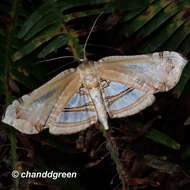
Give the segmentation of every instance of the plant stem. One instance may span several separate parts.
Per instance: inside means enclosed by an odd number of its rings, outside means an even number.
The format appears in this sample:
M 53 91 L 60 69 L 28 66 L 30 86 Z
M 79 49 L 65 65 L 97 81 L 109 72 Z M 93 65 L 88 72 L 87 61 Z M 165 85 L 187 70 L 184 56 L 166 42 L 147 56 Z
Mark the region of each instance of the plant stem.
M 6 84 L 5 87 L 5 93 L 6 99 L 5 97 L 6 104 L 7 106 L 10 102 L 9 101 L 10 94 L 8 86 L 9 81 L 10 69 L 11 62 L 10 59 L 11 51 L 11 47 L 14 31 L 16 20 L 16 15 L 20 0 L 13 0 L 12 3 L 12 7 L 10 13 L 10 19 L 11 23 L 8 28 L 7 31 L 6 43 L 5 50 L 4 70 L 4 84 Z M 10 128 L 9 133 L 9 138 L 11 145 L 12 164 L 12 168 L 15 169 L 16 169 L 17 163 L 16 144 L 16 140 L 15 133 L 13 129 L 14 128 Z M 14 184 L 15 190 L 18 190 L 19 188 L 19 178 L 17 178 L 14 180 Z
M 127 189 L 126 185 L 126 181 L 125 178 L 126 178 L 125 174 L 125 170 L 122 163 L 121 162 L 119 158 L 119 153 L 116 142 L 115 142 L 114 138 L 110 136 L 109 130 L 105 130 L 103 126 L 100 123 L 99 128 L 101 131 L 103 135 L 106 139 L 106 146 L 111 155 L 112 160 L 113 160 L 116 165 L 117 172 L 121 181 L 122 185 L 122 190 L 126 190 Z

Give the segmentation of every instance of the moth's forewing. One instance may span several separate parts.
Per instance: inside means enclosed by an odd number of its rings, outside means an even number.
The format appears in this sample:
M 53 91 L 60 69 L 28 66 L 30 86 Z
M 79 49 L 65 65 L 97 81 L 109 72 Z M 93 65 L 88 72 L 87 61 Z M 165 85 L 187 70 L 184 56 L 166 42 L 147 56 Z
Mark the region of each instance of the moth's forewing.
M 153 94 L 160 91 L 168 91 L 176 85 L 179 80 L 184 67 L 186 65 L 187 61 L 182 55 L 176 52 L 171 52 L 165 51 L 151 54 L 130 56 L 112 56 L 103 58 L 99 60 L 96 67 L 99 75 L 102 81 L 110 81 L 109 86 L 107 87 L 101 87 L 102 92 L 107 109 L 111 117 L 122 117 L 134 114 L 151 105 L 154 100 Z M 112 101 L 112 95 L 114 90 L 116 91 L 114 95 L 118 97 L 118 100 L 113 103 L 108 103 Z M 125 92 L 126 88 L 130 88 L 133 90 Z M 124 94 L 120 97 L 120 93 Z
M 149 54 L 144 55 L 126 56 L 112 56 L 103 58 L 98 61 L 99 64 L 98 69 L 100 76 L 104 78 L 109 79 L 113 76 L 112 80 L 124 82 L 124 84 L 130 83 L 134 86 L 135 85 L 139 85 L 145 89 L 154 89 L 158 91 L 167 91 L 174 87 L 178 82 L 184 67 L 188 61 L 180 54 L 176 52 L 163 51 L 165 52 L 160 52 Z
M 51 80 L 39 88 L 35 90 L 31 93 L 27 95 L 25 95 L 19 99 L 14 101 L 12 104 L 7 107 L 4 117 L 2 121 L 3 122 L 12 126 L 19 130 L 21 132 L 28 134 L 32 134 L 39 133 L 39 131 L 47 127 L 46 122 L 49 116 L 51 111 L 56 103 L 56 102 L 58 98 L 69 82 L 73 80 L 76 76 L 75 71 L 75 69 L 70 69 L 61 73 Z

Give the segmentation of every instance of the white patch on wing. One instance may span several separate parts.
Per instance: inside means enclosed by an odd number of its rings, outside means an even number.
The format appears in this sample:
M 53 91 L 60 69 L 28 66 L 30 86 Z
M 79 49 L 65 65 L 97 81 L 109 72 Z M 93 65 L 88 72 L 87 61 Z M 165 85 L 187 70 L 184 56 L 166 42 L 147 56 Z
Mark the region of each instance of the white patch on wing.
M 58 123 L 72 123 L 84 121 L 90 119 L 88 118 L 96 117 L 96 114 L 95 109 L 92 102 L 86 94 L 84 94 L 83 95 L 84 91 L 80 91 L 83 92 L 82 94 L 79 93 L 75 93 L 68 102 L 65 106 L 64 109 L 59 115 L 56 121 Z
M 62 123 L 62 122 L 66 123 L 75 122 L 79 122 L 85 120 L 87 120 L 89 117 L 94 116 L 95 116 L 94 112 L 86 111 L 81 111 L 79 112 L 61 112 L 56 122 Z
M 70 100 L 66 105 L 65 108 L 70 108 L 74 107 L 81 106 L 89 102 L 89 98 L 85 95 L 80 95 L 79 93 L 75 93 Z
M 155 66 L 155 65 L 148 63 L 140 63 L 136 62 L 138 63 L 128 64 L 124 64 L 124 66 L 126 69 L 135 70 L 139 72 L 140 71 L 145 71 L 149 70 L 156 69 Z
M 113 102 L 110 106 L 110 110 L 118 110 L 123 108 L 127 106 L 129 106 L 134 103 L 142 96 L 144 95 L 142 94 L 145 94 L 140 91 L 136 89 L 133 90 L 127 93 L 123 96 L 117 100 Z
M 106 96 L 114 96 L 125 90 L 129 89 L 130 88 L 126 85 L 116 82 L 111 82 L 105 89 L 104 87 L 104 92 Z M 105 81 L 103 81 L 104 83 L 104 85 L 106 85 Z
M 145 93 L 137 89 L 131 88 L 130 86 L 117 82 L 107 81 L 103 80 L 101 84 L 101 88 L 103 89 L 103 96 L 107 110 L 110 116 L 110 117 L 114 117 L 114 116 L 113 112 L 122 110 L 123 109 L 130 109 L 132 105 L 138 101 Z

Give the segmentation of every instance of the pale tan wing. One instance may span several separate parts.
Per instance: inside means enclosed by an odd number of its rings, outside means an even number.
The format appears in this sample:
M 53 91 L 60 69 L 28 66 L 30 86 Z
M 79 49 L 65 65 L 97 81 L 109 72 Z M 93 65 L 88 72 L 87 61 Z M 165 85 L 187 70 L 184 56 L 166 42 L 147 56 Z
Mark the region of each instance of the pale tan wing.
M 98 61 L 96 66 L 100 79 L 100 85 L 106 107 L 110 117 L 122 117 L 130 115 L 137 113 L 148 106 L 152 104 L 155 98 L 154 98 L 153 94 L 160 91 L 167 91 L 175 86 L 179 79 L 187 60 L 178 53 L 165 51 L 151 54 L 144 55 L 128 56 L 116 56 L 106 57 Z
M 39 133 L 42 129 L 47 128 L 46 123 L 47 120 L 52 110 L 58 99 L 58 98 L 63 92 L 65 90 L 70 91 L 67 87 L 69 83 L 74 84 L 72 83 L 80 82 L 80 78 L 79 74 L 75 72 L 75 69 L 70 69 L 61 73 L 51 80 L 31 93 L 27 95 L 25 95 L 21 98 L 17 100 L 15 100 L 12 104 L 7 107 L 4 117 L 1 121 L 12 126 L 19 130 L 20 132 L 28 134 L 32 134 Z
M 111 79 L 115 81 L 119 81 L 125 84 L 127 84 L 135 88 L 135 87 L 140 88 L 146 91 L 154 90 L 154 94 L 156 92 L 163 91 L 167 91 L 174 87 L 178 82 L 181 75 L 183 69 L 187 62 L 187 61 L 180 53 L 174 52 L 165 51 L 163 52 L 158 52 L 150 54 L 130 56 L 116 56 L 106 57 L 98 61 L 97 68 L 99 74 L 101 78 L 110 80 Z
M 30 94 L 24 96 L 18 100 L 14 101 L 7 109 L 4 117 L 2 121 L 14 127 L 23 133 L 29 134 L 33 134 L 38 133 L 45 128 L 49 128 L 50 133 L 55 134 L 69 134 L 78 132 L 85 129 L 97 121 L 97 116 L 96 111 L 87 90 L 83 87 L 80 76 L 79 72 L 75 72 L 74 73 L 75 69 L 71 69 L 65 71 L 61 73 L 53 79 L 41 87 L 35 90 Z
M 55 134 L 70 134 L 78 132 L 85 129 L 91 125 L 97 122 L 97 115 L 96 110 L 90 96 L 88 92 L 83 85 L 77 81 L 70 86 L 70 82 L 68 88 L 69 88 L 73 89 L 69 91 L 65 91 L 59 98 L 49 118 L 48 119 L 47 124 L 49 128 L 50 133 Z

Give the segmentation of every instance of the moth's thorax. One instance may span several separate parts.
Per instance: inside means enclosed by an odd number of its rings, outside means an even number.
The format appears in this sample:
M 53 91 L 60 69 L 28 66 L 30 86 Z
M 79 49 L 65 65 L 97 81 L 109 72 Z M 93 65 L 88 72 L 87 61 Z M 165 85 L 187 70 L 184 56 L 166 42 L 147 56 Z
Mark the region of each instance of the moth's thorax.
M 80 64 L 78 68 L 77 67 L 79 74 L 80 72 L 81 79 L 83 80 L 84 84 L 86 87 L 87 88 L 92 89 L 90 88 L 98 87 L 99 83 L 99 81 L 98 77 L 94 63 L 94 61 L 85 61 L 81 64 Z

